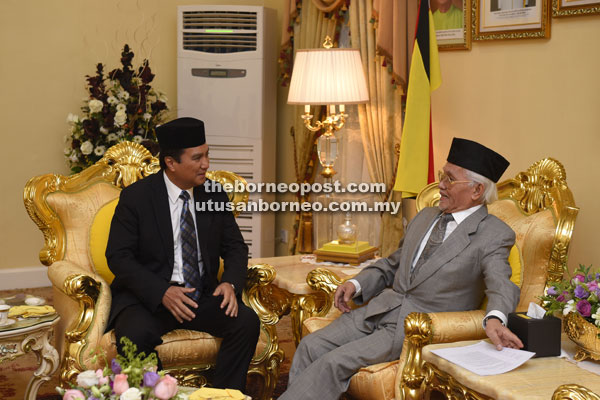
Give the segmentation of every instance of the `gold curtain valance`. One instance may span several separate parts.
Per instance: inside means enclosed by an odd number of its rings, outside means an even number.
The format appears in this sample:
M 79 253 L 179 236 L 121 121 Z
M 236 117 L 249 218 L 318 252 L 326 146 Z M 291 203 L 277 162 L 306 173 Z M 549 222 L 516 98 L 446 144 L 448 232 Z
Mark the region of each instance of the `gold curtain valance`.
M 346 0 L 312 0 L 314 5 L 321 11 L 324 12 L 330 12 L 335 10 L 339 8 L 343 5 L 345 4 Z

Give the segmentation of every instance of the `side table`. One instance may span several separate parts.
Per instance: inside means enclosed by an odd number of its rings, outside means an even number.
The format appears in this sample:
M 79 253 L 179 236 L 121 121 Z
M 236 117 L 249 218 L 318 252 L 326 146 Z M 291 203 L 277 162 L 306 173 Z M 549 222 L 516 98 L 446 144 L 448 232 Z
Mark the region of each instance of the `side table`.
M 316 292 L 310 288 L 306 281 L 308 273 L 319 266 L 332 271 L 345 281 L 360 272 L 359 268 L 348 266 L 321 266 L 301 261 L 301 255 L 266 258 L 254 258 L 249 260 L 249 265 L 268 264 L 276 270 L 276 276 L 263 298 L 264 305 L 281 315 L 290 314 L 294 339 L 297 347 L 302 337 L 302 324 L 305 319 L 315 315 L 325 303 L 325 295 L 321 292 Z
M 55 373 L 59 365 L 59 357 L 58 353 L 51 343 L 54 327 L 58 322 L 60 318 L 57 313 L 44 317 L 19 320 L 13 324 L 0 327 L 0 362 L 12 360 L 29 352 L 32 351 L 36 354 L 39 365 L 38 369 L 34 372 L 26 390 L 25 399 L 30 400 L 35 400 L 39 388 L 43 382 L 50 380 L 51 375 Z

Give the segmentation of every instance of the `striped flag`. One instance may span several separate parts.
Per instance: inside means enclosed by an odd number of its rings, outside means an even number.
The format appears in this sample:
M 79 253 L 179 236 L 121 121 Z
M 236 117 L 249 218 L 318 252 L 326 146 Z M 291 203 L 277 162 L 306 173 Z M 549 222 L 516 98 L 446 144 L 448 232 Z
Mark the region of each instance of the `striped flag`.
M 394 191 L 402 191 L 402 198 L 413 197 L 429 183 L 434 182 L 431 118 L 431 92 L 439 87 L 441 83 L 441 75 L 435 30 L 428 0 L 420 0 L 416 32 L 410 70 L 405 118 L 401 140 L 400 153 Z

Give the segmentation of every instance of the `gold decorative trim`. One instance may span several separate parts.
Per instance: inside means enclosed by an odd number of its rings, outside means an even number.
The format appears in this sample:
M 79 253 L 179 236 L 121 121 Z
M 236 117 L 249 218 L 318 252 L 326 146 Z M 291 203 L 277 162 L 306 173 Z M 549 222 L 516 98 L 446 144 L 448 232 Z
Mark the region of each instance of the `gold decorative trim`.
M 510 197 L 519 202 L 520 207 L 528 216 L 541 210 L 549 208 L 556 201 L 554 197 L 555 188 L 562 188 L 566 187 L 566 172 L 564 166 L 559 162 L 552 158 L 547 158 L 537 162 L 530 166 L 526 172 L 519 173 L 516 177 L 517 185 Z
M 569 7 L 562 7 L 560 4 L 561 0 L 552 0 L 552 16 L 555 17 L 576 16 L 597 14 L 600 13 L 600 2 L 585 5 L 581 5 Z
M 72 275 L 67 277 L 64 283 L 63 290 L 66 295 L 79 303 L 79 312 L 77 317 L 67 329 L 65 333 L 65 344 L 59 379 L 61 386 L 65 388 L 68 383 L 75 383 L 77 374 L 87 368 L 83 364 L 82 357 L 89 344 L 87 338 L 90 328 L 94 321 L 96 304 L 100 295 L 101 284 L 89 276 L 83 275 Z
M 558 387 L 553 394 L 552 400 L 600 400 L 600 396 L 597 394 L 582 386 L 575 384 L 566 384 Z
M 275 278 L 276 274 L 275 269 L 271 266 L 267 264 L 259 264 L 257 265 L 248 266 L 248 277 L 246 285 L 246 289 L 243 294 L 244 302 L 250 306 L 257 314 L 262 322 L 261 327 L 267 334 L 269 338 L 269 342 L 262 356 L 257 358 L 252 359 L 248 373 L 250 375 L 256 375 L 263 380 L 263 384 L 259 399 L 271 399 L 279 376 L 279 367 L 284 358 L 284 352 L 280 348 L 276 326 L 283 314 L 282 308 L 274 309 L 267 306 L 263 301 L 265 291 L 272 286 L 271 284 Z
M 169 369 L 165 371 L 177 380 L 178 385 L 189 387 L 200 388 L 208 385 L 209 379 L 206 375 L 209 375 L 214 366 L 209 364 L 201 365 L 184 367 L 180 367 Z
M 405 400 L 418 400 L 422 398 L 422 390 L 426 387 L 429 380 L 426 375 L 427 371 L 423 370 L 423 361 L 421 357 L 421 349 L 426 345 L 431 342 L 433 335 L 431 328 L 431 319 L 427 313 L 416 313 L 412 312 L 404 319 L 405 340 L 404 344 L 407 348 L 403 350 L 406 354 L 406 362 L 403 368 L 401 383 L 401 392 Z
M 313 305 L 312 312 L 312 316 L 323 317 L 328 313 L 333 305 L 333 297 L 337 287 L 344 282 L 335 273 L 323 268 L 317 268 L 309 272 L 306 279 L 307 284 L 314 290 L 321 293 L 324 293 L 322 304 L 317 305 Z
M 480 400 L 492 400 L 492 398 L 479 393 L 463 385 L 450 375 L 438 369 L 430 363 L 425 362 L 424 367 L 425 373 L 428 378 L 426 385 L 427 392 L 434 390 L 440 392 L 448 399 Z
M 550 38 L 551 29 L 550 20 L 550 6 L 548 0 L 539 1 L 538 4 L 542 7 L 540 19 L 540 27 L 531 29 L 507 30 L 500 30 L 488 32 L 482 32 L 479 30 L 480 14 L 480 8 L 482 0 L 473 0 L 474 2 L 471 13 L 472 31 L 473 36 L 471 40 L 478 41 L 516 39 L 529 39 Z
M 568 313 L 563 319 L 563 329 L 566 334 L 577 346 L 577 351 L 573 358 L 577 361 L 582 361 L 586 359 L 600 360 L 600 344 L 598 340 L 598 327 L 595 325 L 587 321 L 577 313 Z

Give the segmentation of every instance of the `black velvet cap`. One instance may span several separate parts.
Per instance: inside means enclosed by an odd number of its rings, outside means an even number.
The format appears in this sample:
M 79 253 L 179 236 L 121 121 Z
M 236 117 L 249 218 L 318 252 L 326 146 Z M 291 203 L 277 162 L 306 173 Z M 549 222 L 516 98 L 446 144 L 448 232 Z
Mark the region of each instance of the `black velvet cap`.
M 488 178 L 494 182 L 498 182 L 500 178 L 509 165 L 509 163 L 504 157 L 492 150 L 476 142 L 470 140 L 459 138 L 454 138 L 447 158 L 448 162 L 477 173 Z
M 161 150 L 172 150 L 196 147 L 206 143 L 204 125 L 203 121 L 193 118 L 185 117 L 173 120 L 157 127 L 156 132 L 157 137 Z

